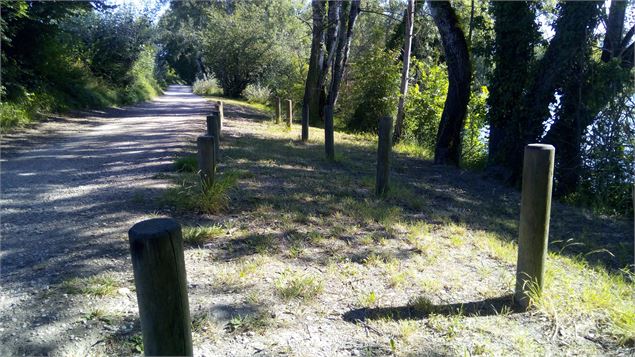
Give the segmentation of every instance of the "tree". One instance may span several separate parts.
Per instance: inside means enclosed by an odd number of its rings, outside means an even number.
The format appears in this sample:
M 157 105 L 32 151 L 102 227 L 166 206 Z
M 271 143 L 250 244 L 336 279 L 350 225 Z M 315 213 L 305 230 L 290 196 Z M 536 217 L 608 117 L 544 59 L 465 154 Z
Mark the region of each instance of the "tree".
M 353 32 L 354 25 L 360 10 L 360 0 L 345 1 L 347 2 L 333 1 L 329 1 L 329 22 L 330 26 L 327 36 L 327 50 L 328 56 L 325 70 L 332 66 L 330 81 L 327 92 L 326 103 L 324 107 L 325 143 L 325 152 L 328 160 L 335 160 L 334 143 L 334 133 L 333 112 L 337 100 L 339 89 L 343 74 L 348 58 Z
M 448 1 L 429 1 L 427 1 L 431 10 L 431 14 L 440 33 L 448 69 L 449 86 L 446 100 L 437 135 L 434 160 L 435 164 L 448 164 L 459 165 L 461 152 L 461 134 L 470 96 L 471 68 L 466 40 L 463 32 L 458 25 L 458 20 L 454 10 Z
M 403 67 L 400 88 L 400 94 L 393 140 L 393 144 L 397 142 L 402 138 L 403 132 L 403 123 L 405 114 L 404 110 L 406 93 L 407 93 L 411 51 L 414 24 L 415 4 L 415 0 L 408 0 L 408 5 L 405 13 L 406 19 L 406 23 L 404 35 Z
M 495 66 L 491 79 L 490 94 L 488 99 L 489 111 L 488 115 L 489 123 L 489 168 L 497 171 L 507 180 L 511 176 L 508 167 L 512 165 L 513 160 L 519 160 L 510 155 L 510 149 L 518 138 L 519 133 L 517 129 L 518 113 L 524 110 L 520 102 L 530 77 L 530 68 L 533 62 L 534 46 L 538 43 L 539 35 L 535 19 L 536 14 L 532 2 L 518 1 L 497 1 L 492 3 L 495 22 L 494 62 Z
M 309 126 L 310 118 L 316 118 L 320 117 L 320 98 L 322 91 L 324 76 L 324 48 L 324 15 L 326 7 L 326 2 L 321 0 L 312 0 L 312 38 L 308 72 L 305 85 L 302 110 L 302 141 L 308 141 L 309 135 Z

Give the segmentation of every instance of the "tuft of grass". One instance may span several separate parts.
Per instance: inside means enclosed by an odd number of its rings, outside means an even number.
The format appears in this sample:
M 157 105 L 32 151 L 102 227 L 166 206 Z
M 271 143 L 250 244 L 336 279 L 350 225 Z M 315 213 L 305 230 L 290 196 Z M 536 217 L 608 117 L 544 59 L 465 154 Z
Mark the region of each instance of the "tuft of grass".
M 162 198 L 164 202 L 180 211 L 189 212 L 198 212 L 206 214 L 213 214 L 221 212 L 228 208 L 230 198 L 229 191 L 236 185 L 239 175 L 235 172 L 230 171 L 226 173 L 217 175 L 212 185 L 206 188 L 197 175 L 186 175 L 181 177 L 176 187 L 172 187 L 167 190 Z
M 297 299 L 301 299 L 306 301 L 315 299 L 324 290 L 323 282 L 316 277 L 309 275 L 301 274 L 287 270 L 282 273 L 275 283 L 276 290 L 279 296 L 286 300 Z
M 184 241 L 189 243 L 196 244 L 200 245 L 206 243 L 215 238 L 222 236 L 225 232 L 222 226 L 218 225 L 214 225 L 210 226 L 198 226 L 194 227 L 188 226 L 184 227 L 182 231 Z
M 197 159 L 196 155 L 187 155 L 177 158 L 174 162 L 174 167 L 177 172 L 183 172 L 196 173 L 198 169 Z
M 250 331 L 261 333 L 271 326 L 273 322 L 273 318 L 271 313 L 266 311 L 262 311 L 255 314 L 242 316 L 243 315 L 236 315 L 227 323 L 226 330 L 232 333 L 242 333 Z
M 93 276 L 86 278 L 73 278 L 62 282 L 61 286 L 62 290 L 69 294 L 77 294 L 99 296 L 107 296 L 114 295 L 119 287 L 118 283 L 112 276 Z
M 372 307 L 376 306 L 376 305 L 378 301 L 378 295 L 374 292 L 376 291 L 369 291 L 371 292 L 364 293 L 359 297 L 358 302 L 360 306 L 369 308 Z

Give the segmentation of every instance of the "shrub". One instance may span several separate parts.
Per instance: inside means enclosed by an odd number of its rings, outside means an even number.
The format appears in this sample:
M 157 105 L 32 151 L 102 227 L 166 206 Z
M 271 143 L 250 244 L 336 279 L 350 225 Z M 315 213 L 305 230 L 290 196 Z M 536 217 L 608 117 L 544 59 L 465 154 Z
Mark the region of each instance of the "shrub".
M 270 98 L 272 94 L 270 90 L 266 86 L 262 86 L 258 84 L 249 84 L 242 93 L 242 96 L 246 98 L 249 102 L 254 103 L 266 104 L 269 103 Z
M 212 76 L 205 79 L 197 79 L 193 84 L 193 92 L 198 95 L 218 95 L 222 94 L 222 90 L 219 86 L 217 80 Z
M 207 187 L 202 183 L 198 175 L 192 174 L 183 176 L 177 186 L 167 190 L 164 197 L 164 202 L 180 211 L 189 212 L 198 212 L 208 214 L 214 214 L 222 211 L 228 208 L 229 200 L 229 192 L 236 184 L 239 175 L 235 172 L 230 172 L 220 175 L 217 174 L 214 182 L 211 186 Z

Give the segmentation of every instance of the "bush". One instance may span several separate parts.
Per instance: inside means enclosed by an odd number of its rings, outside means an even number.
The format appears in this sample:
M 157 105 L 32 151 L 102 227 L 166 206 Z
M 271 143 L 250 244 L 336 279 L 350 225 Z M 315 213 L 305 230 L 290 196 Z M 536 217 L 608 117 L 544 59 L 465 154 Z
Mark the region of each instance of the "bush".
M 213 214 L 221 212 L 228 208 L 229 200 L 229 191 L 236 185 L 239 175 L 235 172 L 229 172 L 224 174 L 216 175 L 214 183 L 209 187 L 205 187 L 198 175 L 194 174 L 184 175 L 177 186 L 167 190 L 164 197 L 164 202 L 180 211 L 187 212 L 192 212 L 208 214 Z
M 218 95 L 222 94 L 222 90 L 219 86 L 217 81 L 212 75 L 206 79 L 197 79 L 193 84 L 193 92 L 198 95 Z
M 427 151 L 434 152 L 434 148 L 436 144 L 436 137 L 447 93 L 448 84 L 447 73 L 445 65 L 428 65 L 421 61 L 413 59 L 411 65 L 412 75 L 417 79 L 414 85 L 409 86 L 408 94 L 406 98 L 404 124 L 404 139 L 414 141 L 423 146 Z
M 246 98 L 248 102 L 255 103 L 265 104 L 269 103 L 270 98 L 272 93 L 266 86 L 262 86 L 258 84 L 249 84 L 242 93 L 242 96 Z
M 379 118 L 385 115 L 395 116 L 399 92 L 399 84 L 401 67 L 395 60 L 396 55 L 392 52 L 386 52 L 378 48 L 367 57 L 360 60 L 353 64 L 351 69 L 353 80 L 350 100 L 353 106 L 348 108 L 353 111 L 347 122 L 347 127 L 357 131 L 376 131 Z

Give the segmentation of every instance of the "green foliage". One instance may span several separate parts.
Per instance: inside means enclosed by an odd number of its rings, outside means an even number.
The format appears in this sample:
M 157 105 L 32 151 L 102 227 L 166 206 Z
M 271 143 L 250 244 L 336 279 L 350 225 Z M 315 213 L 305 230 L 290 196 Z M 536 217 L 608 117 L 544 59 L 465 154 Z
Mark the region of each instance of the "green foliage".
M 183 241 L 194 244 L 202 244 L 206 243 L 214 238 L 222 236 L 225 232 L 224 227 L 217 225 L 210 226 L 201 226 L 191 227 L 187 226 L 183 228 Z
M 345 114 L 347 118 L 346 127 L 358 131 L 376 131 L 379 118 L 386 115 L 395 116 L 399 92 L 400 66 L 395 60 L 396 54 L 378 49 L 351 64 L 351 75 L 354 79 L 350 91 L 349 98 L 343 99 L 350 103 L 344 111 L 350 113 L 350 117 Z
M 413 59 L 411 61 L 411 72 L 416 80 L 414 85 L 410 86 L 408 92 L 406 99 L 404 125 L 404 136 L 406 140 L 412 140 L 418 143 L 430 152 L 434 152 L 438 128 L 443 110 L 448 88 L 448 84 L 447 71 L 445 65 L 430 65 L 425 62 Z
M 311 300 L 317 297 L 323 290 L 324 286 L 322 281 L 310 275 L 306 275 L 286 270 L 275 283 L 276 290 L 281 297 L 288 300 L 293 299 Z
M 269 103 L 272 94 L 268 87 L 257 84 L 249 84 L 245 89 L 242 94 L 243 97 L 247 99 L 251 103 L 256 103 L 265 104 Z
M 222 94 L 222 89 L 218 84 L 217 80 L 212 76 L 205 79 L 198 79 L 193 83 L 192 88 L 194 93 L 198 95 L 207 96 L 219 95 Z
M 273 78 L 283 76 L 290 72 L 291 60 L 295 55 L 304 58 L 303 52 L 297 53 L 299 39 L 302 25 L 296 15 L 296 10 L 290 1 L 269 0 L 253 2 L 235 2 L 230 10 L 222 6 L 211 7 L 206 19 L 207 25 L 200 35 L 203 42 L 202 56 L 215 75 L 227 96 L 236 97 L 241 94 L 248 84 L 259 82 L 265 84 Z
M 487 144 L 484 137 L 483 129 L 487 123 L 487 100 L 489 93 L 487 87 L 482 86 L 480 93 L 472 93 L 468 105 L 468 109 L 463 134 L 462 145 L 461 166 L 472 168 L 484 168 L 487 158 Z

